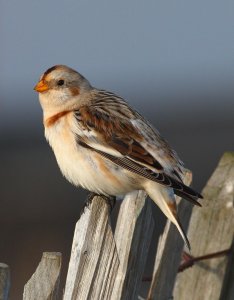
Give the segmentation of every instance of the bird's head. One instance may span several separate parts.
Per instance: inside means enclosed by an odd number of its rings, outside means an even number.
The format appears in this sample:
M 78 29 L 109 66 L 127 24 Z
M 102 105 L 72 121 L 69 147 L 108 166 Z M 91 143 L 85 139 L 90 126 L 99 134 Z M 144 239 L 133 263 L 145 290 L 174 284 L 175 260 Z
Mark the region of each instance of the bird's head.
M 74 70 L 64 65 L 57 65 L 50 68 L 41 76 L 39 81 L 33 89 L 39 93 L 40 104 L 41 103 L 43 110 L 56 110 L 56 111 L 69 108 L 71 109 L 75 106 L 82 103 L 78 103 L 85 98 L 85 94 L 91 90 L 92 88 L 89 82 L 80 74 Z

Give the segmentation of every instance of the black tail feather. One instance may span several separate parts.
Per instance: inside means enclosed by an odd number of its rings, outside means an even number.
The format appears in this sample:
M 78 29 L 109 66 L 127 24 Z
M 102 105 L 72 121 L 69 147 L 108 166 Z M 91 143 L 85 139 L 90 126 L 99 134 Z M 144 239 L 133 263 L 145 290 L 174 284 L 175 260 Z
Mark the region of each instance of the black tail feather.
M 183 192 L 184 191 L 175 190 L 174 188 L 174 193 L 178 196 L 182 197 L 183 199 L 187 200 L 192 203 L 192 204 L 200 207 L 203 206 L 196 200 L 199 198 L 195 198 L 190 195 Z
M 180 178 L 178 174 L 174 174 L 177 176 L 178 180 L 172 177 L 167 174 L 159 172 L 158 174 L 153 171 L 144 167 L 133 160 L 132 160 L 127 157 L 117 157 L 110 154 L 97 149 L 92 148 L 92 147 L 85 143 L 80 139 L 78 137 L 77 143 L 81 146 L 89 149 L 98 153 L 104 157 L 108 159 L 117 165 L 122 167 L 132 172 L 163 185 L 173 188 L 175 194 L 189 201 L 194 205 L 201 206 L 201 204 L 196 200 L 204 198 L 200 194 L 196 192 L 191 188 L 185 185 Z
M 174 190 L 174 193 L 179 196 L 189 201 L 193 204 L 198 206 L 202 206 L 201 205 L 197 200 L 199 199 L 203 199 L 202 195 L 201 195 L 195 191 L 191 188 L 187 186 L 182 183 L 179 183 L 180 187 L 180 189 L 176 186 L 172 186 Z M 177 182 L 176 183 L 177 185 Z

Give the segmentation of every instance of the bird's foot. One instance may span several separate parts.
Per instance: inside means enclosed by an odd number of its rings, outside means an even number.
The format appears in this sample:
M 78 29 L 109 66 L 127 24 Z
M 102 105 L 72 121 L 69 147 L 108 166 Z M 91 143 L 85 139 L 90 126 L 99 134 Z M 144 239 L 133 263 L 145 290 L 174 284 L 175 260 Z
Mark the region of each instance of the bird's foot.
M 92 202 L 94 197 L 97 196 L 98 196 L 102 197 L 109 206 L 110 207 L 110 211 L 111 213 L 115 205 L 116 201 L 116 197 L 114 196 L 110 196 L 100 195 L 93 192 L 90 192 L 87 198 L 81 211 L 80 216 L 84 213 L 85 208 L 89 208 Z
M 101 195 L 101 196 L 106 202 L 109 206 L 110 208 L 110 212 L 112 212 L 116 203 L 116 197 L 114 196 L 107 196 Z
M 93 192 L 90 192 L 87 197 L 83 206 L 80 213 L 80 218 L 81 216 L 84 212 L 85 208 L 89 208 L 91 204 L 94 197 L 99 195 Z

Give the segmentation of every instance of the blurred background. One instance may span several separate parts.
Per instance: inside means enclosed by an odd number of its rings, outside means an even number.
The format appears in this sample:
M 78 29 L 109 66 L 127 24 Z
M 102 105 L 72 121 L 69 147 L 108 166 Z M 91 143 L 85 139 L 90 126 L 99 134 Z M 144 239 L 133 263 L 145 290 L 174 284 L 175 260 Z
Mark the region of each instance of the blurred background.
M 78 218 L 87 193 L 70 185 L 61 175 L 52 152 L 44 138 L 41 109 L 38 100 L 38 96 L 32 89 L 42 73 L 48 68 L 56 64 L 66 64 L 82 73 L 94 86 L 113 91 L 123 97 L 142 114 L 147 117 L 170 143 L 188 168 L 192 169 L 194 176 L 193 186 L 200 192 L 210 176 L 223 152 L 234 149 L 234 22 L 233 14 L 234 2 L 230 0 L 200 0 L 194 1 L 182 0 L 172 1 L 158 0 L 138 1 L 134 0 L 104 1 L 75 0 L 61 1 L 0 0 L 0 35 L 1 41 L 0 64 L 0 159 L 0 261 L 10 265 L 12 278 L 11 299 L 21 299 L 24 285 L 35 270 L 43 251 L 61 251 L 63 255 L 63 278 L 65 277 L 75 223 Z M 155 249 L 158 237 L 166 220 L 154 205 L 155 225 L 154 239 L 151 252 Z M 154 260 L 149 259 L 145 275 L 150 274 Z M 118 210 L 119 202 L 114 212 Z

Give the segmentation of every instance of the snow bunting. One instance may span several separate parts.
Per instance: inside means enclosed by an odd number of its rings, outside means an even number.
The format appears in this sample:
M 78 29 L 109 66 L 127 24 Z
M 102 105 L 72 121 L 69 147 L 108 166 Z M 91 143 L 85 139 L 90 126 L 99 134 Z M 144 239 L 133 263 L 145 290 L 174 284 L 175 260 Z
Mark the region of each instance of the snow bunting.
M 196 205 L 200 205 L 197 199 L 203 197 L 183 183 L 183 164 L 169 145 L 155 129 L 137 112 L 129 106 L 125 100 L 111 92 L 92 87 L 88 80 L 76 71 L 64 65 L 57 65 L 48 69 L 41 77 L 34 89 L 39 93 L 39 98 L 43 111 L 45 135 L 55 154 L 59 166 L 64 176 L 74 185 L 81 186 L 89 191 L 107 196 L 123 195 L 134 190 L 144 190 L 163 212 L 177 227 L 185 242 L 189 245 L 187 238 L 178 220 L 175 194 L 180 196 Z

